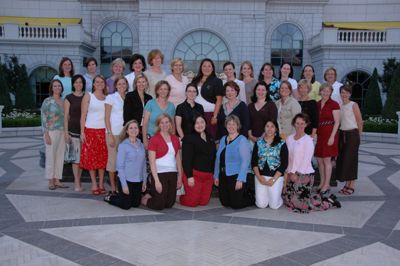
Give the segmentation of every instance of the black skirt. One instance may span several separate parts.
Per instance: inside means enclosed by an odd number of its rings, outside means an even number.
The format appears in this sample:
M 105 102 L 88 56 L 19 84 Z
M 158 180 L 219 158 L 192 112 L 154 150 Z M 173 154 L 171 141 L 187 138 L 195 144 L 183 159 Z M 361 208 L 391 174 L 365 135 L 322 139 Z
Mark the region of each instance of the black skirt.
M 340 130 L 339 135 L 339 154 L 337 159 L 336 168 L 336 179 L 341 182 L 354 180 L 357 179 L 358 173 L 358 152 L 360 144 L 360 135 L 358 129 L 353 129 L 351 130 Z

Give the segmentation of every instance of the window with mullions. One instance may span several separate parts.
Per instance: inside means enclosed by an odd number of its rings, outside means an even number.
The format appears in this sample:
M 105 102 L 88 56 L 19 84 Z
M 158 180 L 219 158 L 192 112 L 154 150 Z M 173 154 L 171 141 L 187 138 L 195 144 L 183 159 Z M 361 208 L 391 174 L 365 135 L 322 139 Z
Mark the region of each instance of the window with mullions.
M 107 23 L 102 30 L 101 35 L 101 64 L 100 71 L 105 77 L 109 77 L 111 74 L 110 66 L 112 61 L 117 58 L 123 58 L 127 64 L 132 53 L 133 40 L 132 33 L 126 24 L 118 21 Z M 124 70 L 128 71 L 127 68 Z
M 350 83 L 352 86 L 352 91 L 351 100 L 357 102 L 362 112 L 364 108 L 364 101 L 369 84 L 371 76 L 371 75 L 366 72 L 358 70 L 357 71 L 353 71 L 349 73 L 342 79 L 342 83 Z
M 56 70 L 48 66 L 40 66 L 32 71 L 29 77 L 29 83 L 32 91 L 35 98 L 35 102 L 37 107 L 40 107 L 45 98 L 49 97 L 49 86 L 54 76 L 58 74 Z
M 224 63 L 230 59 L 230 54 L 228 48 L 226 44 L 220 37 L 213 33 L 206 31 L 195 31 L 190 33 L 185 36 L 180 40 L 175 48 L 173 55 L 174 58 L 179 57 L 183 59 L 185 63 L 186 70 L 190 70 L 196 72 L 198 71 L 199 64 L 201 60 L 205 58 L 209 58 L 214 61 L 217 72 L 222 72 L 222 68 Z
M 285 62 L 291 63 L 294 69 L 294 77 L 296 78 L 300 77 L 300 73 L 302 68 L 303 58 L 303 37 L 302 33 L 298 27 L 294 25 L 289 23 L 285 23 L 276 28 L 272 34 L 271 45 L 271 62 L 275 67 L 275 73 L 279 73 L 279 68 L 282 63 Z

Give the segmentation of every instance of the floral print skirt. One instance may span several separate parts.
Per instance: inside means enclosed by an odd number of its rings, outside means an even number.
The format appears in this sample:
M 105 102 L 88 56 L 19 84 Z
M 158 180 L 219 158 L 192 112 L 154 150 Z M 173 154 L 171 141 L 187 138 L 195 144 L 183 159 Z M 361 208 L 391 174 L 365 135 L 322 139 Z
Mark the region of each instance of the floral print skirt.
M 85 135 L 85 139 L 81 146 L 80 167 L 84 169 L 90 170 L 105 169 L 107 162 L 108 158 L 108 154 L 105 136 L 105 129 L 101 129 L 85 128 L 84 131 Z
M 289 173 L 287 179 L 286 189 L 286 193 L 284 193 L 284 203 L 286 207 L 294 212 L 303 213 L 308 213 L 311 211 L 322 211 L 326 210 L 330 208 L 329 202 L 323 199 L 320 194 L 313 193 L 312 189 L 314 181 L 314 174 Z

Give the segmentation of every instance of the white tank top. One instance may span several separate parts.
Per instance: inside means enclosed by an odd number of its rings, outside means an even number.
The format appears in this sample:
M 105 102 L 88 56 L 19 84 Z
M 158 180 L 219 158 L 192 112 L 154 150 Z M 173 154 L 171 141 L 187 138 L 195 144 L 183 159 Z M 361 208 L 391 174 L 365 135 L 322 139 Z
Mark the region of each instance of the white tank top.
M 89 92 L 90 98 L 88 110 L 85 127 L 90 128 L 98 129 L 105 128 L 105 100 L 98 100 L 95 96 L 94 94 Z
M 349 130 L 356 129 L 358 128 L 357 124 L 353 110 L 353 106 L 354 102 L 350 101 L 349 103 L 345 104 L 341 104 L 340 115 L 340 129 L 343 130 Z
M 156 164 L 157 172 L 160 173 L 173 172 L 177 172 L 176 162 L 176 158 L 175 155 L 176 155 L 172 142 L 169 142 L 167 143 L 168 147 L 168 152 L 163 157 L 156 159 Z

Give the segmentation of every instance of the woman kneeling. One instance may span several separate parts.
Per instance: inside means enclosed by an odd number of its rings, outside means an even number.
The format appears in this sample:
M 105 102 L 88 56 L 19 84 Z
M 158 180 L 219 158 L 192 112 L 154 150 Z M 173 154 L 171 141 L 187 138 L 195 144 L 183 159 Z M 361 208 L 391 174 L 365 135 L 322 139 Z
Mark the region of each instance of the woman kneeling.
M 120 143 L 118 147 L 117 162 L 116 160 L 118 175 L 118 189 L 119 193 L 117 195 L 109 194 L 103 199 L 107 202 L 123 209 L 128 209 L 131 207 L 137 207 L 140 205 L 141 193 L 146 190 L 146 181 L 147 177 L 145 153 L 144 146 L 137 137 L 139 133 L 139 123 L 135 120 L 131 120 L 125 125 L 120 136 Z
M 150 139 L 148 147 L 149 159 L 152 176 L 150 190 L 150 194 L 146 194 L 142 199 L 142 204 L 147 206 L 152 209 L 160 210 L 166 208 L 170 208 L 174 205 L 176 198 L 176 190 L 182 186 L 181 170 L 180 143 L 179 138 L 173 134 L 173 124 L 172 119 L 169 115 L 164 113 L 159 116 L 156 121 L 156 134 Z
M 265 208 L 268 206 L 273 209 L 277 209 L 284 203 L 281 196 L 284 182 L 283 174 L 287 167 L 288 159 L 288 151 L 285 142 L 280 137 L 277 123 L 271 120 L 266 122 L 264 130 L 264 137 L 257 140 L 253 151 L 251 164 L 255 174 L 255 188 L 256 206 L 260 208 Z

